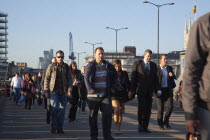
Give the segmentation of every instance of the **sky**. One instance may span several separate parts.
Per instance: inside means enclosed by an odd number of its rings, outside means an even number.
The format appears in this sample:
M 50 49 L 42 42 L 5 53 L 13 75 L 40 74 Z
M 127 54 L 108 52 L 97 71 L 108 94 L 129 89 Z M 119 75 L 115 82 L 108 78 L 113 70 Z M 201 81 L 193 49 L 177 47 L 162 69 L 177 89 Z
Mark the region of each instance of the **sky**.
M 68 62 L 69 48 L 69 32 L 71 32 L 73 36 L 73 47 L 75 53 L 86 52 L 85 54 L 80 54 L 80 68 L 84 63 L 84 57 L 88 56 L 92 56 L 92 46 L 83 42 L 95 43 L 102 42 L 101 46 L 108 52 L 115 51 L 115 44 L 116 40 L 115 35 L 115 31 L 106 29 L 105 27 L 120 28 L 128 27 L 128 30 L 120 30 L 118 33 L 118 52 L 123 51 L 123 47 L 132 45 L 136 46 L 137 51 L 137 55 L 142 55 L 145 49 L 150 49 L 155 52 L 157 52 L 157 9 L 154 5 L 142 3 L 145 0 L 0 0 L 0 11 L 8 14 L 8 47 L 8 54 L 9 62 L 13 61 L 18 62 L 26 62 L 30 66 L 36 68 L 38 67 L 38 57 L 43 57 L 43 51 L 53 49 L 55 52 L 60 49 L 64 51 L 65 55 L 65 61 Z M 160 8 L 160 53 L 167 53 L 171 51 L 179 51 L 183 50 L 184 38 L 184 30 L 185 20 L 191 18 L 193 23 L 195 17 L 191 11 L 195 4 L 194 0 L 147 0 L 156 4 L 175 3 L 175 5 L 166 5 Z M 197 0 L 197 9 L 196 18 L 210 11 L 210 0 Z

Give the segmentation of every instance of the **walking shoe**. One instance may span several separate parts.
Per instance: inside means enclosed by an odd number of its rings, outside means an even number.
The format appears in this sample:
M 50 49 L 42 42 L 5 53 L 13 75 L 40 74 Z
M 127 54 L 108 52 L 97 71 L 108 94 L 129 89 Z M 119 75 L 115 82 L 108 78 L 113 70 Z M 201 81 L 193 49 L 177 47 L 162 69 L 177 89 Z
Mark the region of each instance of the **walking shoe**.
M 120 130 L 116 130 L 115 133 L 115 135 L 119 135 L 122 134 Z
M 147 129 L 143 129 L 143 132 L 146 133 L 150 133 L 152 132 Z
M 167 129 L 171 129 L 171 126 L 169 124 L 165 124 L 165 126 Z
M 98 138 L 96 137 L 91 137 L 91 140 L 98 140 Z
M 143 129 L 141 125 L 139 125 L 138 128 L 138 132 L 141 132 L 139 133 L 143 132 Z
M 77 122 L 79 121 L 75 120 L 69 119 L 69 122 Z
M 159 125 L 159 127 L 162 131 L 164 129 L 163 125 Z
M 64 132 L 62 128 L 61 129 L 57 129 L 57 133 L 62 134 L 64 134 Z
M 46 121 L 47 124 L 50 124 L 50 119 L 47 118 Z
M 51 128 L 51 132 L 52 134 L 56 134 L 56 128 Z
M 104 140 L 116 140 L 111 136 L 107 137 L 104 137 Z

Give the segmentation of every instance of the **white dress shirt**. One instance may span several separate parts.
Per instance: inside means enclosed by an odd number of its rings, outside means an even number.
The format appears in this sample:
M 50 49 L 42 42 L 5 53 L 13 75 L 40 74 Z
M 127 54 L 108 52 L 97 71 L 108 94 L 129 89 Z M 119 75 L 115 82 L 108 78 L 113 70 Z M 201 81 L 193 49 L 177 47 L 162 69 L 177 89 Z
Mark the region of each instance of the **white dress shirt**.
M 21 85 L 22 81 L 21 77 L 16 77 L 16 76 L 12 78 L 11 85 L 13 88 L 21 88 Z

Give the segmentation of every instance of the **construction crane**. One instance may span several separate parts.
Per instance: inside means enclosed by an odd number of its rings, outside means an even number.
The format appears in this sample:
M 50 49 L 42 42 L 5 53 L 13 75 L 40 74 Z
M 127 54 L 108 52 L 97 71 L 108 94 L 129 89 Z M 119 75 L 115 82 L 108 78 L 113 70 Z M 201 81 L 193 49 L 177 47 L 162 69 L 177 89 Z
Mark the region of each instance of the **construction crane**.
M 71 32 L 69 34 L 69 59 L 73 60 L 72 61 L 76 59 L 75 55 L 74 57 L 73 44 L 73 38 Z

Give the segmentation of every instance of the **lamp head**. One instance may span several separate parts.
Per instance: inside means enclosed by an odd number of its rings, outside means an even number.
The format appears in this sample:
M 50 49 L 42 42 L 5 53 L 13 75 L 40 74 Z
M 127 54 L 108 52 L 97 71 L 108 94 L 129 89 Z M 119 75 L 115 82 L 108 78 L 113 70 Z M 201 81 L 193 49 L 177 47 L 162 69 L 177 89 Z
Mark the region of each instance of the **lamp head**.
M 176 3 L 169 3 L 169 5 L 174 5 Z

